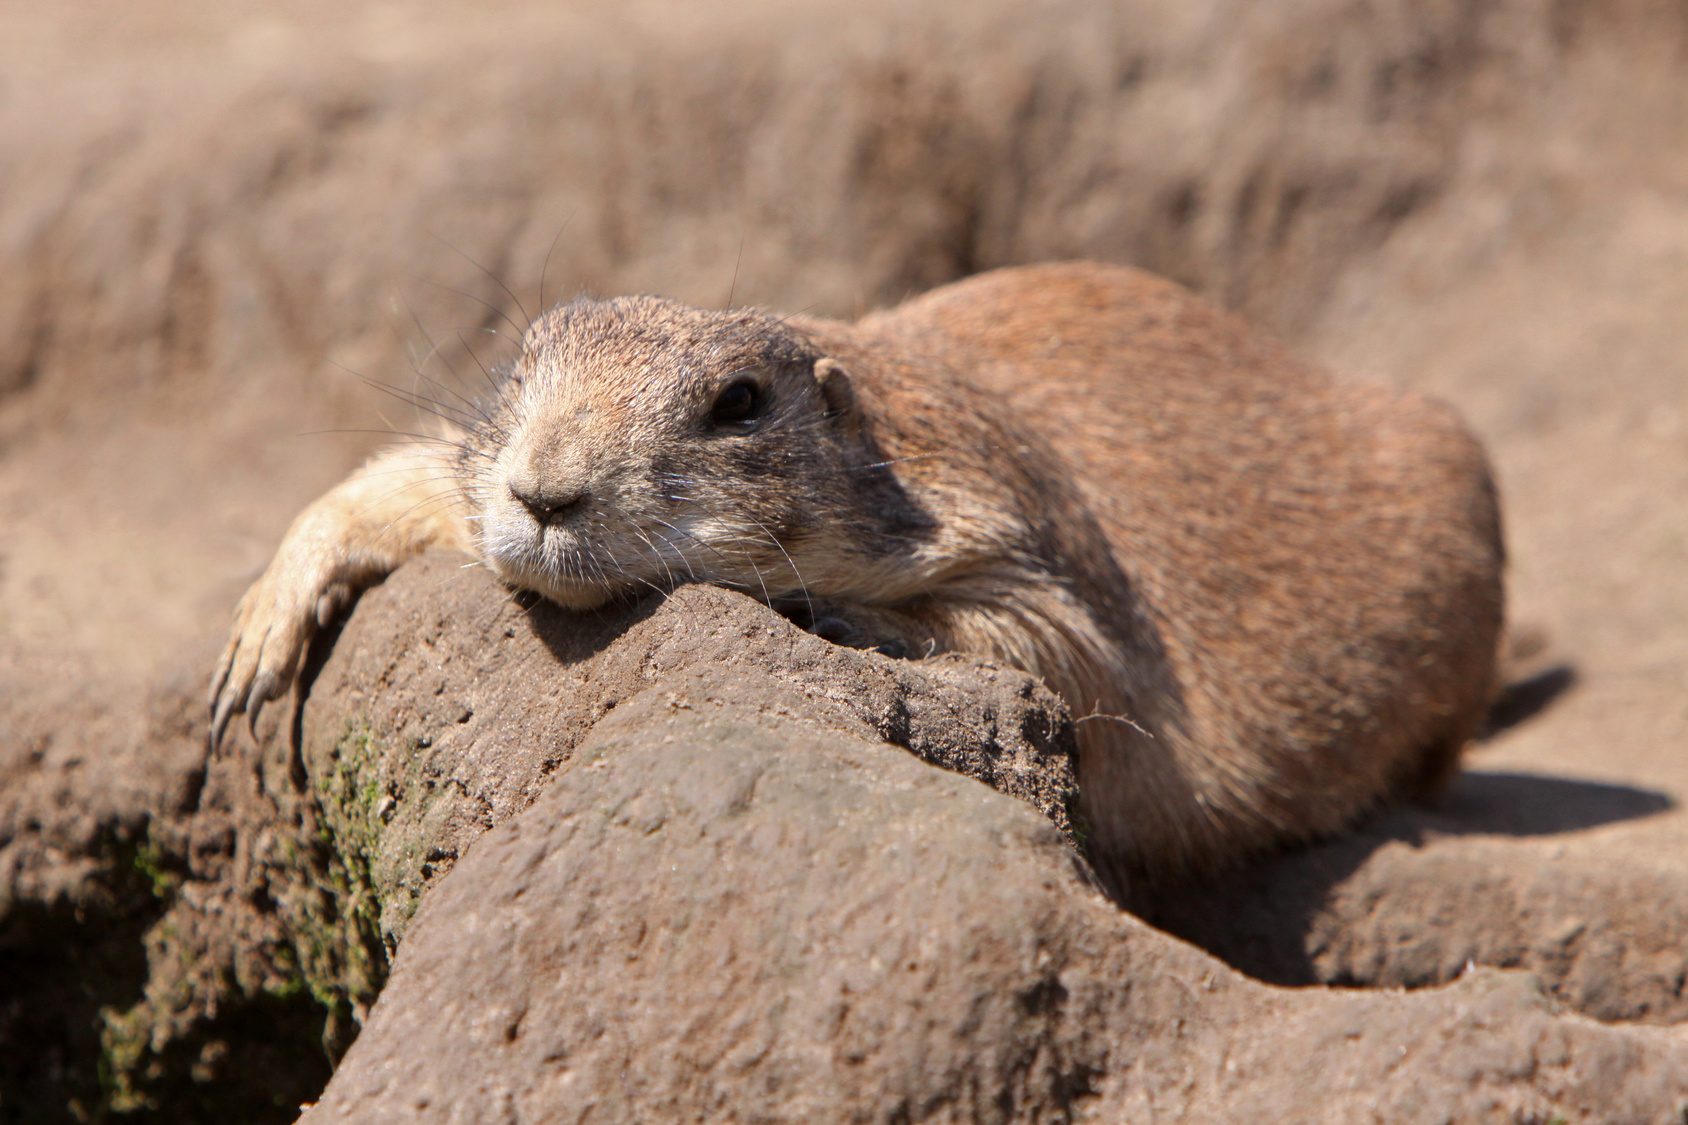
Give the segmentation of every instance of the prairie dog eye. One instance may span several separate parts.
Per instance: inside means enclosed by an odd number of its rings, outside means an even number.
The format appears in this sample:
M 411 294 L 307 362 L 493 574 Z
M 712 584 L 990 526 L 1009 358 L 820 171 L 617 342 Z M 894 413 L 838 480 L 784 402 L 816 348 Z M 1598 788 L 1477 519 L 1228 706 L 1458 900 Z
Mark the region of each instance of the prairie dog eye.
M 762 400 L 762 394 L 755 381 L 749 378 L 741 378 L 733 381 L 720 391 L 711 409 L 710 421 L 719 426 L 741 426 L 750 421 L 757 412 Z

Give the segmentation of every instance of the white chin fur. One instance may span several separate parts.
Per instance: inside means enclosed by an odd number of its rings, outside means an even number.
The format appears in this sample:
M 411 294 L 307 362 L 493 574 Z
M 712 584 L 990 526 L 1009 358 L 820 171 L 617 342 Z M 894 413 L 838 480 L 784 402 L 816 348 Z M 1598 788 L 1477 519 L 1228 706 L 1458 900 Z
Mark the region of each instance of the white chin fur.
M 609 601 L 613 592 L 601 586 L 567 581 L 560 582 L 502 564 L 497 558 L 489 558 L 490 569 L 506 582 L 519 588 L 533 591 L 567 609 L 580 610 L 594 609 Z
M 547 585 L 542 587 L 532 587 L 543 596 L 565 608 L 573 610 L 587 610 L 597 608 L 610 600 L 610 593 L 598 588 L 576 587 L 565 589 Z

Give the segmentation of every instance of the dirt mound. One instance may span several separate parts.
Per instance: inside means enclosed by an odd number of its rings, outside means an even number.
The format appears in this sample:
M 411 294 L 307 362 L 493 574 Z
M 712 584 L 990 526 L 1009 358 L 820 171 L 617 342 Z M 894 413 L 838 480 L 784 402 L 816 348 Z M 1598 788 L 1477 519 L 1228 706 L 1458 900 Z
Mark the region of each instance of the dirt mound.
M 1661 1043 L 1682 1033 L 1688 774 L 1688 361 L 1682 348 L 1688 279 L 1688 91 L 1679 80 L 1688 22 L 1663 0 L 1419 4 L 1316 0 L 1250 6 L 1078 0 L 931 5 L 746 0 L 728 5 L 368 4 L 181 0 L 153 6 L 12 5 L 0 23 L 0 508 L 0 1043 L 0 1119 L 53 1120 L 117 1110 L 137 1118 L 285 1120 L 318 1087 L 384 978 L 388 940 L 464 838 L 537 797 L 543 784 L 443 772 L 438 857 L 375 853 L 409 888 L 363 899 L 333 802 L 306 788 L 314 767 L 270 741 L 267 756 L 207 762 L 197 745 L 200 688 L 231 606 L 294 512 L 378 440 L 361 429 L 412 430 L 420 417 L 345 373 L 444 396 L 421 376 L 469 389 L 540 295 L 656 291 L 704 305 L 747 301 L 847 315 L 979 268 L 1078 255 L 1148 266 L 1188 283 L 1342 368 L 1443 395 L 1474 421 L 1497 461 L 1507 510 L 1514 617 L 1544 626 L 1577 683 L 1555 706 L 1473 751 L 1472 770 L 1443 806 L 1381 818 L 1364 832 L 1144 906 L 1148 916 L 1266 981 L 1395 987 L 1461 982 L 1414 1000 L 1453 1011 L 1490 985 L 1466 964 L 1529 968 L 1556 1002 L 1600 1018 L 1678 1024 L 1657 1034 L 1577 1027 L 1605 1044 Z M 934 716 L 899 717 L 900 673 L 881 671 L 840 736 L 920 747 L 1008 783 L 1059 736 L 1023 726 L 1007 757 L 969 757 L 933 734 L 949 721 L 1042 714 L 1009 678 L 957 681 Z M 1269 1069 L 1346 1025 L 1335 1008 L 1248 986 L 1249 1003 L 1287 1013 Z M 365 770 L 404 809 L 410 749 Z M 1440 1115 L 1529 1120 L 1537 1103 L 1504 1099 Z M 1570 1118 L 1613 1115 L 1550 1092 Z M 1387 1022 L 1397 996 L 1363 998 Z M 465 649 L 463 670 L 499 650 Z M 547 722 L 590 724 L 565 707 Z

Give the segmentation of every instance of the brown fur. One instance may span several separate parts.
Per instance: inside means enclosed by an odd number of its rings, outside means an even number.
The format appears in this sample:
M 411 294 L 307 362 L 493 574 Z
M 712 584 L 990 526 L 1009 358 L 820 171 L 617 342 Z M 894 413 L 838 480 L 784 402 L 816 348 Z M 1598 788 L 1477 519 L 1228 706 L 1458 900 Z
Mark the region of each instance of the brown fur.
M 302 514 L 270 569 L 248 595 L 213 689 L 214 729 L 286 688 L 315 619 L 327 619 L 348 590 L 432 543 L 469 549 L 511 582 L 580 608 L 647 587 L 697 580 L 736 587 L 771 602 L 808 601 L 830 629 L 840 619 L 873 641 L 896 640 L 912 655 L 959 650 L 1029 669 L 1061 692 L 1078 718 L 1080 803 L 1099 865 L 1114 884 L 1214 865 L 1259 848 L 1336 831 L 1377 800 L 1425 792 L 1447 777 L 1489 701 L 1502 611 L 1502 556 L 1495 496 L 1481 449 L 1445 407 L 1380 387 L 1334 381 L 1170 283 L 1124 268 L 1072 264 L 994 271 L 848 325 L 746 311 L 706 312 L 651 298 L 574 302 L 537 321 L 488 416 L 465 424 L 461 451 L 388 453 Z M 712 425 L 709 412 L 723 386 L 752 378 L 768 411 L 748 427 Z M 561 510 L 547 530 L 532 513 Z

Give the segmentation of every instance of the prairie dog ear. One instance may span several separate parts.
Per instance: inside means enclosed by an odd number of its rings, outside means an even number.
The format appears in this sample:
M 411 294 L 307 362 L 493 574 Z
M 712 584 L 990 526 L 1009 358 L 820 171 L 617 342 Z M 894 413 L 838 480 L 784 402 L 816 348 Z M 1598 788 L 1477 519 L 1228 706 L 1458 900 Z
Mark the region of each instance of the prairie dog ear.
M 840 362 L 831 357 L 823 357 L 814 364 L 814 374 L 829 415 L 846 435 L 854 436 L 860 429 L 860 416 L 853 388 L 849 376 Z

